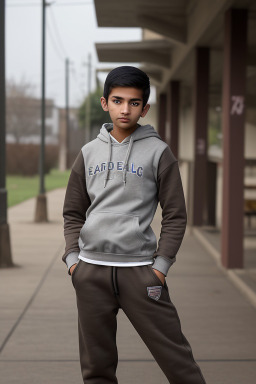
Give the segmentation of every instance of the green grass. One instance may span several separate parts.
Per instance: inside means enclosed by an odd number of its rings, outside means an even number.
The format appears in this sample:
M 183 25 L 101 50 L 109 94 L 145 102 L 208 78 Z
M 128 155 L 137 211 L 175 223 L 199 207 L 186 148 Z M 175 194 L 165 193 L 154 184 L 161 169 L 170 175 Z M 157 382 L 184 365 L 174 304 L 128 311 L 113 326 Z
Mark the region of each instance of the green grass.
M 39 192 L 39 176 L 30 177 L 26 176 L 7 175 L 6 180 L 6 186 L 8 194 L 8 207 L 10 207 L 20 203 L 30 198 L 37 196 Z M 57 188 L 66 188 L 68 180 L 70 174 L 70 170 L 62 172 L 56 169 L 52 169 L 50 173 L 45 176 L 45 186 L 46 192 Z

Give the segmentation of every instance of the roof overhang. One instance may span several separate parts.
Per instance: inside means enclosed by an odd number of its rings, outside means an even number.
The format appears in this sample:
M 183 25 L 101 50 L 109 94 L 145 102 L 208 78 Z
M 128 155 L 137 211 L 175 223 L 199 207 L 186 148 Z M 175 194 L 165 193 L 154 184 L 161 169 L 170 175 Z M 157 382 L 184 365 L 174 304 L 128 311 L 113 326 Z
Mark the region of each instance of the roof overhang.
M 167 40 L 145 40 L 143 41 L 133 42 L 111 43 L 97 43 L 95 44 L 98 56 L 99 62 L 137 62 L 141 63 L 145 62 L 158 67 L 166 68 L 170 68 L 171 62 L 171 52 L 172 44 Z
M 255 22 L 256 0 L 226 0 L 216 1 L 194 0 L 159 0 L 152 2 L 145 0 L 130 0 L 126 2 L 118 0 L 94 0 L 98 26 L 103 27 L 138 27 L 157 32 L 161 41 L 161 35 L 165 42 L 170 42 L 170 48 L 156 49 L 156 40 L 150 41 L 148 47 L 142 45 L 140 50 L 139 42 L 132 46 L 126 43 L 118 43 L 118 45 L 101 46 L 97 48 L 100 62 L 106 60 L 102 57 L 108 54 L 102 50 L 110 48 L 108 62 L 117 62 L 123 57 L 122 61 L 143 63 L 145 68 L 149 67 L 157 69 L 159 75 L 158 79 L 163 78 L 159 83 L 159 92 L 166 92 L 167 86 L 170 80 L 180 80 L 186 86 L 193 87 L 195 58 L 195 47 L 209 47 L 211 52 L 210 79 L 210 88 L 222 85 L 224 16 L 227 9 L 232 8 L 248 8 L 248 46 L 247 69 L 247 93 L 251 95 L 255 94 L 256 75 L 255 77 L 256 60 L 255 43 L 256 45 Z M 143 44 L 148 40 L 143 40 Z
M 107 0 L 94 0 L 97 20 L 99 27 L 133 27 L 146 28 L 161 34 L 172 41 L 176 44 L 184 44 L 187 40 L 187 28 L 186 15 L 187 11 L 191 5 L 191 1 L 189 2 L 185 0 L 161 0 L 150 2 L 147 0 L 131 0 L 127 1 Z

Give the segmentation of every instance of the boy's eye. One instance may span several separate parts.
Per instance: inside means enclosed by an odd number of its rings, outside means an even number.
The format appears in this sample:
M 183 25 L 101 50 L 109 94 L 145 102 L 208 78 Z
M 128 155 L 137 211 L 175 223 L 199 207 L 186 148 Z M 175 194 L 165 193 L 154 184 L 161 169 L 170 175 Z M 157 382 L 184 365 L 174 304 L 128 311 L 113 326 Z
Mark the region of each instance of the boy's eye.
M 134 106 L 139 106 L 139 103 L 137 102 L 132 102 L 131 104 Z
M 112 101 L 116 104 L 119 104 L 120 102 L 120 100 L 115 99 Z

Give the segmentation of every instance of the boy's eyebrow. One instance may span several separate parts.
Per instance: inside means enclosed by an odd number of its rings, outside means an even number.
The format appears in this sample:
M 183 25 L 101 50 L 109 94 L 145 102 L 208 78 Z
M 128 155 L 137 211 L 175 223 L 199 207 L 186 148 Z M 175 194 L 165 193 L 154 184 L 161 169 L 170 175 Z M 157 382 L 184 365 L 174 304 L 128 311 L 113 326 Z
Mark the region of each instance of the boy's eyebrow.
M 128 100 L 132 101 L 142 101 L 142 99 L 140 98 L 133 98 Z M 116 98 L 117 99 L 122 100 L 125 99 L 119 96 L 114 96 L 113 94 L 112 98 Z

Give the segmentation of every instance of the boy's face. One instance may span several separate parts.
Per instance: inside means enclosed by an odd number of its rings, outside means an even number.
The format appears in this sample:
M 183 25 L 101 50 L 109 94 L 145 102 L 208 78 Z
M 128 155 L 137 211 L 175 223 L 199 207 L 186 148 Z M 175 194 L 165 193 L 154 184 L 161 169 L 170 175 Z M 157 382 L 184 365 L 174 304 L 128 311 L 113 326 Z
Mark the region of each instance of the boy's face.
M 101 97 L 101 104 L 104 111 L 108 111 L 111 119 L 113 123 L 113 128 L 122 131 L 126 130 L 130 132 L 137 128 L 137 123 L 140 117 L 144 117 L 147 113 L 151 105 L 147 104 L 143 109 L 143 91 L 140 89 L 129 87 L 117 87 L 112 89 L 109 95 L 108 103 L 104 97 Z

